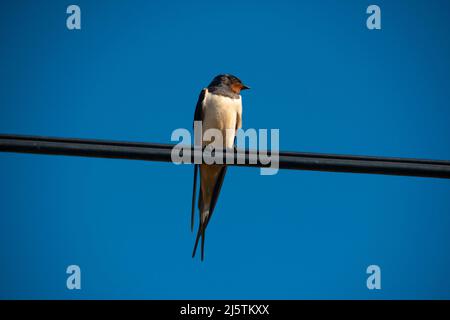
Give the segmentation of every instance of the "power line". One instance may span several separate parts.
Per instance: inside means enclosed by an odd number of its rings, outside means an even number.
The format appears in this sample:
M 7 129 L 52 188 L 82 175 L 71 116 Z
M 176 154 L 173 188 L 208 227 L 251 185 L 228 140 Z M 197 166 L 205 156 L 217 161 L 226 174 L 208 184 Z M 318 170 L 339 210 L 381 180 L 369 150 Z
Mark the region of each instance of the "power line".
M 152 161 L 172 162 L 172 151 L 175 145 L 137 142 L 127 142 L 87 139 L 60 138 L 33 136 L 0 134 L 0 152 L 7 152 L 91 157 L 100 158 L 110 158 Z M 426 177 L 450 179 L 450 161 L 366 156 L 340 155 L 317 153 L 291 152 L 279 152 L 278 163 L 280 169 L 310 170 L 319 171 L 377 174 Z M 234 155 L 234 160 L 232 165 L 258 167 L 267 167 L 271 165 L 260 162 L 259 155 L 256 163 L 250 163 L 249 159 L 257 153 L 253 151 L 238 150 Z M 238 163 L 238 158 L 245 160 L 244 164 Z M 186 146 L 189 150 L 193 151 L 194 147 Z M 192 163 L 193 157 L 187 162 Z

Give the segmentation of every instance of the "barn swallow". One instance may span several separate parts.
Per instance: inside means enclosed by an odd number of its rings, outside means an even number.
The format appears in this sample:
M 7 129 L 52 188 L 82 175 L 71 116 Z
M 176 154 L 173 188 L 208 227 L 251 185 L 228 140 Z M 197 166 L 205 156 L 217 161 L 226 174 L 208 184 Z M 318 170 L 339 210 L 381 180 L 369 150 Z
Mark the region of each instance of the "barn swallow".
M 207 129 L 218 129 L 222 133 L 223 141 L 223 146 L 214 145 L 214 147 L 233 148 L 235 139 L 236 131 L 242 127 L 242 99 L 240 94 L 241 90 L 249 89 L 249 87 L 243 84 L 241 80 L 233 75 L 223 74 L 215 77 L 207 88 L 203 89 L 199 96 L 194 115 L 194 121 L 202 121 L 202 136 Z M 198 171 L 200 171 L 200 190 L 199 194 L 198 205 L 200 220 L 192 256 L 194 258 L 200 237 L 201 239 L 201 259 L 203 262 L 204 256 L 205 231 L 213 213 L 221 188 L 227 168 L 226 165 L 220 164 L 194 164 L 194 175 L 191 220 L 191 230 L 193 230 L 195 208 L 197 179 Z M 202 148 L 214 142 L 206 140 L 202 140 Z

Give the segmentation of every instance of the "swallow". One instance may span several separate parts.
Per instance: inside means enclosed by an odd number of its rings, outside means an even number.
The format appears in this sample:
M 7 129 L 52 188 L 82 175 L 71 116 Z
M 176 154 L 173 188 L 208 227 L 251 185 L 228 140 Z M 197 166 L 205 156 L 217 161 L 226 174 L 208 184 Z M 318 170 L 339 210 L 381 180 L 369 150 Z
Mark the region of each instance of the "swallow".
M 233 148 L 236 134 L 236 131 L 242 127 L 242 103 L 241 90 L 251 89 L 248 86 L 244 85 L 240 79 L 230 74 L 223 74 L 215 77 L 208 86 L 202 90 L 199 96 L 194 115 L 194 121 L 202 121 L 202 136 L 207 129 L 217 129 L 222 133 L 223 141 L 223 146 L 214 145 L 214 147 Z M 204 260 L 205 231 L 212 216 L 223 182 L 227 169 L 226 165 L 220 164 L 194 164 L 194 171 L 191 220 L 191 231 L 193 231 L 195 210 L 197 179 L 198 174 L 200 171 L 200 186 L 198 202 L 199 215 L 200 220 L 192 256 L 195 257 L 198 244 L 201 237 L 201 260 Z M 202 149 L 215 142 L 203 139 L 202 144 Z

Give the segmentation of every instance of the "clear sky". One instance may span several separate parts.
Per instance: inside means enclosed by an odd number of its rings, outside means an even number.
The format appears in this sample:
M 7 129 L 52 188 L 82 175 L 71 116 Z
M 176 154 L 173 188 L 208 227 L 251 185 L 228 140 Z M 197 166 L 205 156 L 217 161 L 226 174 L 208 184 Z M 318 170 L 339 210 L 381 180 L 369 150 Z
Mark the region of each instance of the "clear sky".
M 233 73 L 253 88 L 243 93 L 243 128 L 279 128 L 281 150 L 441 159 L 450 159 L 449 99 L 450 95 L 450 5 L 448 1 L 376 1 L 382 12 L 382 29 L 371 31 L 366 28 L 366 9 L 373 1 L 105 1 L 2 1 L 0 5 L 0 133 L 7 133 L 169 143 L 173 129 L 191 127 L 198 93 L 218 73 Z M 267 299 L 330 298 L 450 298 L 450 181 L 436 179 L 281 170 L 276 176 L 261 176 L 258 169 L 230 167 L 217 206 L 208 229 L 204 262 L 190 257 L 196 234 L 190 233 L 190 208 L 193 167 L 164 163 L 14 154 L 0 154 L 0 298 L 263 298 Z M 370 292 L 366 286 L 366 268 L 373 263 L 382 267 L 382 290 Z M 75 2 L 82 11 L 82 30 L 70 31 L 66 28 L 66 7 Z M 82 290 L 69 291 L 66 287 L 66 266 L 78 264 L 82 271 Z

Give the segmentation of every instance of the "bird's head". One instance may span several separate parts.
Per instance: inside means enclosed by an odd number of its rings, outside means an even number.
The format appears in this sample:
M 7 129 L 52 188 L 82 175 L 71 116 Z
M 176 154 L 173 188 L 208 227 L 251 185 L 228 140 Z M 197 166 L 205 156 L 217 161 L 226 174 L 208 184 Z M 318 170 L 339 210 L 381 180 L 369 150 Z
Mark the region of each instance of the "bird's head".
M 229 88 L 232 92 L 236 94 L 240 94 L 240 91 L 243 90 L 249 89 L 251 88 L 243 84 L 241 80 L 235 76 L 228 74 L 223 74 L 215 77 L 210 84 L 209 87 L 222 87 Z

